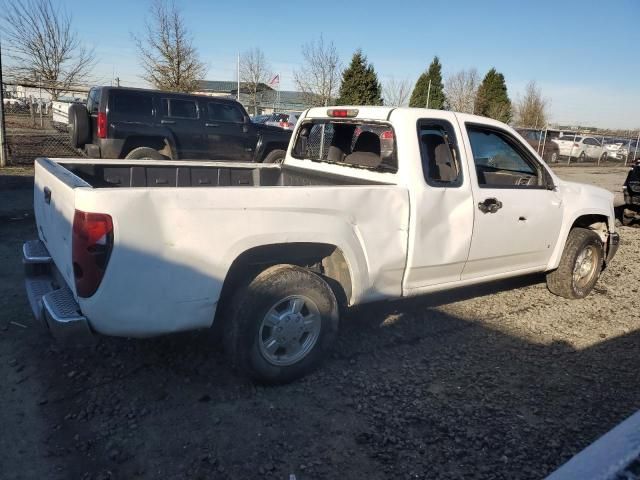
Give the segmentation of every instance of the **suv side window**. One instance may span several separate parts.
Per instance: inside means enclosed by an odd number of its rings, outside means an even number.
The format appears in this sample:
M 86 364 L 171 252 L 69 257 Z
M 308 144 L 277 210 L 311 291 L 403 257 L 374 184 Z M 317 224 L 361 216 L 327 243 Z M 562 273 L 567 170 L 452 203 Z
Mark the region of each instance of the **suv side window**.
M 162 116 L 175 118 L 192 119 L 198 118 L 198 113 L 196 101 L 172 98 L 171 99 L 163 98 L 161 101 L 161 112 Z
M 114 90 L 110 92 L 110 113 L 115 113 L 130 116 L 134 116 L 138 117 L 143 116 L 153 116 L 153 100 L 151 95 L 149 94 L 133 91 L 120 91 Z
M 468 125 L 467 129 L 473 155 L 479 188 L 507 188 L 540 187 L 542 183 L 542 177 L 535 162 L 528 155 L 526 149 L 507 133 L 496 129 Z
M 97 114 L 99 107 L 100 93 L 100 89 L 96 88 L 92 88 L 89 93 L 87 104 L 87 109 L 90 114 Z
M 455 141 L 455 135 L 452 126 L 447 122 L 440 121 L 435 122 L 424 119 L 418 122 L 418 135 L 424 176 L 428 185 L 435 187 L 459 187 L 462 183 L 462 173 L 459 160 L 459 155 Z
M 236 105 L 219 102 L 209 102 L 207 105 L 207 114 L 208 120 L 235 123 L 244 123 L 244 115 Z

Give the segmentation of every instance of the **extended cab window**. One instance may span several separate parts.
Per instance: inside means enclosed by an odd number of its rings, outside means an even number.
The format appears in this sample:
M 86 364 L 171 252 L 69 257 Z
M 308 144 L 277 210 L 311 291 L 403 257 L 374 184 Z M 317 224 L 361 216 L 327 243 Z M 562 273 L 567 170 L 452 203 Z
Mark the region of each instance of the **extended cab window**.
M 235 123 L 244 123 L 244 115 L 240 109 L 236 105 L 214 102 L 207 103 L 207 115 L 209 120 L 215 121 Z
M 197 106 L 195 101 L 179 99 L 165 99 L 167 98 L 161 100 L 162 116 L 177 118 L 191 119 L 195 119 L 198 117 L 197 112 Z
M 513 138 L 502 131 L 487 128 L 472 126 L 468 126 L 467 129 L 472 150 L 479 187 L 489 188 L 494 187 L 502 188 L 539 187 L 542 183 L 542 177 L 533 160 L 529 158 L 524 147 Z
M 151 95 L 132 91 L 111 91 L 109 96 L 110 98 L 110 113 L 114 113 L 132 116 L 149 116 L 153 115 L 153 101 Z
M 294 158 L 305 159 L 341 164 L 374 170 L 397 172 L 397 164 L 395 146 L 395 137 L 392 127 L 388 124 L 350 121 L 338 121 L 319 119 L 306 122 L 299 128 L 292 154 Z
M 459 157 L 455 143 L 455 139 L 452 127 L 446 124 L 432 124 L 427 121 L 420 121 L 418 131 L 422 163 L 425 179 L 429 185 L 439 187 L 453 187 L 461 185 L 461 170 L 459 162 Z

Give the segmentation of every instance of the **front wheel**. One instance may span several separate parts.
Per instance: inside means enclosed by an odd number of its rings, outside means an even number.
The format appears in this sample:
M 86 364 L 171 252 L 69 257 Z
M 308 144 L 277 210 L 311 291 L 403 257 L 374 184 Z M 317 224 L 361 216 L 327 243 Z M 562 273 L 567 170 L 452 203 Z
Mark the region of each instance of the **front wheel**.
M 277 149 L 272 151 L 267 155 L 263 161 L 263 163 L 282 163 L 285 158 L 286 154 L 285 150 Z
M 315 369 L 335 339 L 339 321 L 338 304 L 331 288 L 321 276 L 302 268 L 291 265 L 277 265 L 262 272 L 237 296 L 232 317 L 226 320 L 225 348 L 236 366 L 256 380 L 265 383 L 287 383 L 303 376 Z
M 570 299 L 578 299 L 586 297 L 596 284 L 603 266 L 604 254 L 603 244 L 598 234 L 591 230 L 583 228 L 574 228 L 569 234 L 558 268 L 547 274 L 547 286 L 552 293 Z

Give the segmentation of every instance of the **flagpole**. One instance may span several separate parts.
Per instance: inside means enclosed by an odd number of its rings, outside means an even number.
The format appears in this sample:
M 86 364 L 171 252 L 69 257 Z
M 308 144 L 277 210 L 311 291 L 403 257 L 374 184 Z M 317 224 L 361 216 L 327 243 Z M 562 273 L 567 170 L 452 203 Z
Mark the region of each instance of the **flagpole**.
M 240 102 L 240 55 L 238 52 L 237 59 L 237 101 Z

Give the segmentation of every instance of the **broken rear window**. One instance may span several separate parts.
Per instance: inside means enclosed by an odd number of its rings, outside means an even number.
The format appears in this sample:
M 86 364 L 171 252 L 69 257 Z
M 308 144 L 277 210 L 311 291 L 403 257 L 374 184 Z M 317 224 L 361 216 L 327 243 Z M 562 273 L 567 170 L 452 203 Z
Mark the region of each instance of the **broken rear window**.
M 313 120 L 304 123 L 298 131 L 293 151 L 294 158 L 340 164 L 373 170 L 389 172 L 397 172 L 397 166 L 394 130 L 389 124 L 348 121 Z

